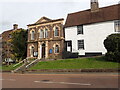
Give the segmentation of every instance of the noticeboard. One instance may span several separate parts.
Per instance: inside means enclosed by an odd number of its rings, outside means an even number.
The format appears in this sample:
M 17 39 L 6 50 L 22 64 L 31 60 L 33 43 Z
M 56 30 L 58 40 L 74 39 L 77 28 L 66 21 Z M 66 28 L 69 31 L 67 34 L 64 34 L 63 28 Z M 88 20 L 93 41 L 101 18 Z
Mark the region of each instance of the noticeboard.
M 52 49 L 50 49 L 49 51 L 50 55 L 52 53 Z

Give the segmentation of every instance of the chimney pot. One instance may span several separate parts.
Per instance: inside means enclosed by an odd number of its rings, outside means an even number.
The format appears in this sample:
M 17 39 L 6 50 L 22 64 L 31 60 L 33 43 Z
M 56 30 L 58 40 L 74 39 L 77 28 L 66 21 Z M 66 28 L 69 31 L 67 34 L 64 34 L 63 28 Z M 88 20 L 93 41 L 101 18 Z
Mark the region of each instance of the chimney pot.
M 14 31 L 16 29 L 18 29 L 18 24 L 14 24 L 13 27 Z
M 99 5 L 98 0 L 91 0 L 91 12 L 95 12 L 99 11 Z

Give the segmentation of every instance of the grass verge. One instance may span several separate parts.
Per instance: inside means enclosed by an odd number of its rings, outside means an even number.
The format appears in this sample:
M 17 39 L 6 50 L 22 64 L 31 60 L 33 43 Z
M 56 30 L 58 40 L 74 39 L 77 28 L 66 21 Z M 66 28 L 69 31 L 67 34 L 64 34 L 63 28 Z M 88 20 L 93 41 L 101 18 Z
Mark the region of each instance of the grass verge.
M 118 63 L 116 62 L 105 61 L 104 58 L 105 57 L 93 57 L 95 58 L 92 57 L 90 58 L 85 58 L 71 59 L 60 60 L 52 61 L 40 62 L 34 66 L 29 69 L 30 70 L 47 69 L 113 69 L 118 68 Z
M 10 71 L 15 69 L 21 66 L 23 64 L 16 65 L 18 66 L 12 67 L 16 64 L 11 64 L 13 65 L 2 65 L 2 71 Z

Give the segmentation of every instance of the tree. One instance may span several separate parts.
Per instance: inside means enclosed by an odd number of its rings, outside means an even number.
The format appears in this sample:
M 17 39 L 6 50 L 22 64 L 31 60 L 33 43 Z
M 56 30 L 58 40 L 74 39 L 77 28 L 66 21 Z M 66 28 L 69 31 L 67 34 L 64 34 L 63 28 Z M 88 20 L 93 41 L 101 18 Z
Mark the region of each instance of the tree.
M 17 30 L 16 30 L 11 33 L 11 37 L 12 36 L 10 40 L 12 50 L 13 56 L 12 58 L 15 60 L 21 60 L 25 58 L 26 58 L 27 54 L 27 30 L 21 29 Z
M 112 61 L 118 61 L 119 63 L 120 59 L 120 34 L 111 34 L 113 35 L 109 35 L 104 41 L 104 45 L 107 50 L 107 52 L 105 56 L 107 60 Z

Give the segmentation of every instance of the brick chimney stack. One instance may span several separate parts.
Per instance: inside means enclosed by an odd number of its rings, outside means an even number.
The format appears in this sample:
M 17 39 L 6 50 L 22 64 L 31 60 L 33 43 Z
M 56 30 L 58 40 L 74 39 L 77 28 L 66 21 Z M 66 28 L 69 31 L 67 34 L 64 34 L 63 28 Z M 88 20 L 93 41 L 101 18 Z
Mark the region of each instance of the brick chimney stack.
M 98 0 L 91 0 L 91 12 L 95 12 L 99 11 L 99 5 Z
M 14 31 L 16 29 L 18 29 L 18 24 L 14 24 L 13 27 Z

